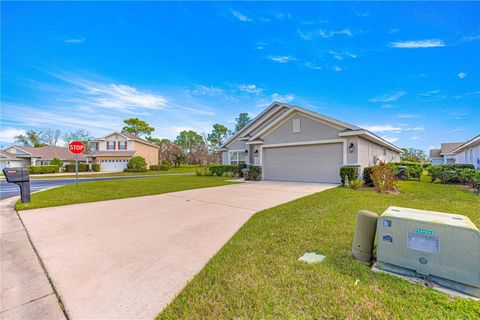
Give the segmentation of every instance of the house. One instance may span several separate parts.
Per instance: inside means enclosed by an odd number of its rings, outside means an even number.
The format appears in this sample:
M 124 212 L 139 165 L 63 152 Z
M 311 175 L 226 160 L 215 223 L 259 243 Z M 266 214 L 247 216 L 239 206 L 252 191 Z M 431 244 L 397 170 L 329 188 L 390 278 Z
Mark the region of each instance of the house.
M 278 102 L 274 102 L 221 146 L 222 164 L 245 164 L 261 166 L 263 179 L 274 180 L 340 183 L 339 171 L 342 166 L 346 165 L 357 166 L 360 172 L 364 167 L 373 165 L 381 161 L 387 162 L 400 161 L 401 149 L 391 143 L 364 129 L 302 108 Z
M 159 147 L 135 135 L 125 132 L 114 132 L 102 138 L 94 139 L 89 141 L 91 148 L 91 152 L 88 156 L 92 164 L 100 164 L 100 171 L 122 171 L 127 168 L 128 161 L 135 156 L 142 156 L 146 161 L 148 166 L 158 164 L 158 153 Z
M 0 162 L 3 169 L 4 163 L 6 167 L 8 162 L 11 162 L 8 166 L 12 167 L 14 166 L 23 167 L 31 165 L 37 166 L 44 165 L 49 165 L 51 161 L 55 158 L 62 160 L 65 163 L 74 161 L 75 157 L 66 147 L 52 146 L 33 147 L 21 146 L 11 146 L 2 151 L 2 157 L 0 157 Z M 80 161 L 85 161 L 85 157 L 80 154 Z
M 23 160 L 18 158 L 13 154 L 3 150 L 0 150 L 0 170 L 3 170 L 3 168 L 20 167 L 24 166 L 24 162 Z
M 477 136 L 459 146 L 452 151 L 456 156 L 456 163 L 463 164 L 470 164 L 474 165 L 476 169 L 480 168 L 480 135 Z
M 441 143 L 441 148 L 439 149 L 431 149 L 429 150 L 429 154 L 431 162 L 432 165 L 441 164 L 456 164 L 456 159 L 455 161 L 456 156 L 453 152 L 453 150 L 465 143 L 463 142 L 452 142 L 448 143 Z

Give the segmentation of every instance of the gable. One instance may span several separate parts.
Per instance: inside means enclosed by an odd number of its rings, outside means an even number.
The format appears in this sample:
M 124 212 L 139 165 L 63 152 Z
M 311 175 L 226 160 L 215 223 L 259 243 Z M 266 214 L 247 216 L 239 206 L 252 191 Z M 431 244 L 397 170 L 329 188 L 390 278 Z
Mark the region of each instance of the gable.
M 106 140 L 111 141 L 115 140 L 120 141 L 124 141 L 128 139 L 124 136 L 117 133 L 113 133 L 105 137 Z
M 287 117 L 275 126 L 260 135 L 265 144 L 311 141 L 338 139 L 338 134 L 342 129 L 334 125 L 326 123 L 326 122 L 312 117 L 299 112 L 294 112 L 293 114 Z

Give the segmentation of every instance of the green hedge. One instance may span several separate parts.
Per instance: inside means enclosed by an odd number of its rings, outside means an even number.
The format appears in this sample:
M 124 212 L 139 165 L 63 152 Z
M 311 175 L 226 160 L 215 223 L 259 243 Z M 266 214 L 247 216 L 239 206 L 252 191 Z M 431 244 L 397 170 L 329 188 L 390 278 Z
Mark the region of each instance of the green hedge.
M 208 170 L 215 176 L 221 176 L 226 172 L 230 172 L 234 174 L 235 175 L 239 175 L 241 174 L 240 169 L 238 165 L 210 165 L 209 167 L 208 165 Z
M 358 168 L 353 166 L 344 166 L 340 168 L 340 176 L 342 184 L 343 185 L 345 185 L 345 177 L 348 177 L 348 181 L 357 180 L 358 178 Z
M 373 187 L 373 180 L 371 179 L 372 167 L 365 167 L 363 170 L 363 177 L 364 185 L 369 187 Z
M 248 180 L 255 181 L 260 181 L 262 178 L 262 167 L 258 166 L 248 166 Z
M 78 166 L 78 171 L 81 172 L 85 172 L 89 170 L 88 165 L 83 163 L 79 163 Z M 75 172 L 75 164 L 68 164 L 63 168 L 65 168 L 65 172 Z
M 396 175 L 399 179 L 420 179 L 422 173 L 424 169 L 422 164 L 417 162 L 412 162 L 404 161 L 402 162 L 395 162 L 389 163 L 389 164 L 394 171 Z
M 476 171 L 480 170 L 480 169 L 475 170 L 473 165 L 467 164 L 449 164 L 445 165 L 431 165 L 427 170 L 432 182 L 436 182 L 438 179 L 440 183 L 468 183 L 467 180 L 473 180 L 469 177 L 474 177 Z M 474 170 L 474 173 L 469 170 Z
M 95 172 L 99 172 L 100 170 L 100 164 L 92 164 L 92 170 Z
M 28 166 L 29 175 L 30 174 L 42 174 L 55 173 L 59 171 L 59 167 L 56 165 L 46 165 L 44 166 Z

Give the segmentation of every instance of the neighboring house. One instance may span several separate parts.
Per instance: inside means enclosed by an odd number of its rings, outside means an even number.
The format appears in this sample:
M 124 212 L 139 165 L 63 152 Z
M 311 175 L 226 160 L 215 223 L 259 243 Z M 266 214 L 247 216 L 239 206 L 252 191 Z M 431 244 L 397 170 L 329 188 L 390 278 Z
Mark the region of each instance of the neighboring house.
M 22 167 L 24 162 L 22 159 L 18 159 L 15 155 L 6 151 L 0 150 L 0 171 L 4 168 L 18 167 Z
M 456 154 L 456 163 L 463 164 L 471 164 L 475 166 L 475 168 L 480 168 L 480 135 L 477 136 L 470 140 L 462 144 L 453 150 L 452 152 Z
M 298 107 L 282 103 L 275 102 L 224 143 L 221 148 L 223 164 L 246 164 L 262 166 L 262 175 L 264 180 L 277 180 L 340 183 L 339 171 L 341 166 L 348 165 L 357 166 L 360 173 L 363 167 L 374 165 L 380 161 L 388 162 L 400 160 L 401 149 L 389 142 L 362 128 Z
M 135 156 L 142 156 L 146 161 L 148 166 L 158 164 L 158 151 L 159 147 L 139 137 L 129 133 L 121 132 L 114 132 L 104 137 L 90 140 L 91 152 L 88 156 L 93 164 L 100 164 L 100 171 L 122 171 L 127 168 L 128 161 Z
M 64 163 L 71 162 L 75 160 L 75 156 L 69 152 L 68 148 L 56 146 L 31 147 L 23 146 L 11 146 L 2 151 L 8 156 L 11 157 L 13 156 L 16 160 L 15 165 L 17 166 L 24 167 L 30 165 L 49 165 L 51 161 L 55 158 L 61 159 Z M 80 157 L 80 161 L 85 161 L 85 158 L 82 154 Z M 2 164 L 3 166 L 3 159 Z
M 465 143 L 463 142 L 454 142 L 452 143 L 442 143 L 440 149 L 431 149 L 429 150 L 429 154 L 431 162 L 432 165 L 441 164 L 455 164 L 456 162 L 456 154 L 452 151 L 463 144 Z

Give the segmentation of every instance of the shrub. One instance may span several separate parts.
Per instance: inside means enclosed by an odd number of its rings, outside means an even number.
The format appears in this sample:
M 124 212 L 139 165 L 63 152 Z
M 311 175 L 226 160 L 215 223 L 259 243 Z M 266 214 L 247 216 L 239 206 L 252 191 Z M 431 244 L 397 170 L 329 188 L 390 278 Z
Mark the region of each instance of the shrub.
M 55 165 L 59 167 L 63 167 L 63 161 L 57 158 L 53 158 L 51 162 L 50 160 L 50 165 Z
M 161 165 L 160 163 L 159 170 L 162 171 L 167 171 L 171 168 L 170 163 L 170 162 L 166 160 L 162 160 Z
M 432 165 L 426 169 L 431 177 L 431 181 L 434 182 L 437 180 L 440 180 L 440 183 L 456 183 L 463 182 L 464 177 L 462 175 L 461 171 L 468 169 L 474 169 L 474 166 L 469 164 L 448 164 L 444 165 Z
M 44 166 L 28 166 L 29 175 L 30 174 L 42 174 L 55 173 L 59 171 L 59 167 L 55 165 L 46 165 Z
M 396 186 L 397 180 L 394 170 L 389 166 L 382 162 L 380 164 L 373 167 L 371 176 L 374 186 L 375 190 L 380 193 L 387 191 L 392 191 L 396 190 Z
M 480 194 L 480 169 L 476 169 L 473 175 L 472 176 L 472 184 L 475 189 L 476 187 Z
M 92 164 L 92 170 L 95 172 L 99 172 L 100 170 L 100 164 Z
M 345 186 L 345 179 L 348 178 L 348 181 L 356 180 L 358 178 L 357 167 L 349 166 L 344 166 L 340 168 L 340 176 L 342 184 L 343 185 Z
M 149 168 L 150 171 L 159 171 L 159 167 L 161 166 L 158 165 L 150 165 Z
M 78 172 L 85 172 L 89 169 L 87 164 L 83 163 L 78 163 Z M 69 164 L 65 165 L 65 172 L 75 172 L 75 163 L 71 164 Z
M 240 174 L 239 167 L 238 165 L 211 165 L 207 168 L 216 176 L 222 176 L 224 172 L 232 172 L 236 175 L 238 175 Z
M 365 167 L 363 170 L 363 179 L 364 185 L 369 187 L 373 187 L 373 182 L 371 176 L 372 171 L 372 167 Z
M 262 178 L 262 167 L 258 166 L 249 166 L 248 169 L 248 180 L 255 181 L 260 181 Z
M 222 176 L 223 177 L 228 177 L 233 178 L 237 176 L 231 171 L 227 171 L 223 173 Z
M 352 180 L 348 183 L 350 184 L 350 188 L 354 189 L 355 190 L 356 190 L 362 187 L 363 185 L 363 181 L 358 179 L 354 179 L 356 180 Z
M 394 162 L 387 164 L 394 170 L 397 177 L 397 178 L 402 179 L 420 179 L 421 175 L 423 171 L 423 167 L 421 163 L 416 162 L 412 162 L 405 161 L 401 162 Z
M 196 171 L 196 175 L 199 176 L 212 176 L 213 174 L 209 169 L 208 167 L 201 167 L 203 168 L 198 168 Z
M 126 172 L 143 172 L 147 171 L 147 164 L 144 158 L 139 156 L 135 156 L 130 159 L 127 165 L 127 169 L 123 170 Z

